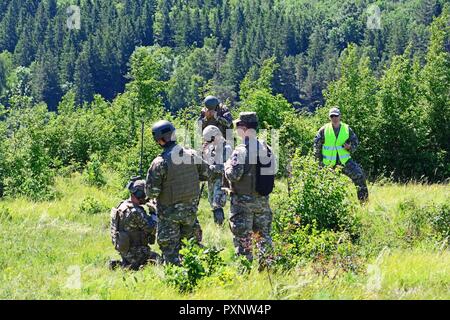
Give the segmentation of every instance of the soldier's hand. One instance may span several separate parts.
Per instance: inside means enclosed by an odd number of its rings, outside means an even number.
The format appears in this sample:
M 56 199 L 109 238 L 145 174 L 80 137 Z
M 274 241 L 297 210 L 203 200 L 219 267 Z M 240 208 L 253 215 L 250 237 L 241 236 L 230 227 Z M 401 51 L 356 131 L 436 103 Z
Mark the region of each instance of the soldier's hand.
M 351 144 L 347 143 L 346 144 L 345 142 L 344 147 L 347 151 L 350 151 L 351 149 Z

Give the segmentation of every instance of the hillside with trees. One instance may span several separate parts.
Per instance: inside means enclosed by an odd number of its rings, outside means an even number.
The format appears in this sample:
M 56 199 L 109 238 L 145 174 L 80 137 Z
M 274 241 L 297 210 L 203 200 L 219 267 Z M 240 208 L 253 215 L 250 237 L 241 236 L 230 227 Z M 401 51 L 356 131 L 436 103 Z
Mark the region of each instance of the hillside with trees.
M 369 9 L 372 1 L 345 1 L 263 0 L 78 0 L 73 3 L 80 7 L 80 30 L 68 29 L 66 23 L 68 2 L 53 0 L 3 0 L 0 6 L 0 52 L 4 52 L 0 64 L 7 64 L 8 68 L 0 68 L 0 92 L 3 104 L 7 105 L 22 76 L 27 77 L 23 87 L 36 103 L 44 101 L 53 112 L 63 96 L 73 90 L 78 104 L 92 101 L 95 93 L 110 101 L 119 93 L 123 92 L 129 79 L 129 59 L 136 46 L 157 45 L 166 49 L 163 57 L 167 67 L 162 77 L 168 81 L 164 102 L 165 108 L 172 111 L 200 102 L 204 93 L 212 91 L 233 105 L 241 100 L 240 84 L 246 75 L 255 79 L 264 61 L 273 56 L 279 66 L 273 78 L 273 93 L 280 93 L 295 107 L 312 111 L 324 103 L 323 91 L 329 83 L 339 77 L 338 58 L 350 42 L 360 46 L 364 54 L 371 58 L 371 68 L 379 76 L 395 55 L 403 54 L 409 45 L 409 54 L 423 66 L 430 37 L 429 26 L 433 19 L 441 14 L 444 0 L 377 1 L 381 14 L 380 28 L 367 28 L 367 22 L 374 11 Z

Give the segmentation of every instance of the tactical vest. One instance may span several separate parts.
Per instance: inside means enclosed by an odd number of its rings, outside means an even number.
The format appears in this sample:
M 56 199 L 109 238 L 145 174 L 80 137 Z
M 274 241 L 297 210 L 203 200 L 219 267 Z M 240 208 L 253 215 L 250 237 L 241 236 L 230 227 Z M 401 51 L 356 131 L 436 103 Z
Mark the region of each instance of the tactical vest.
M 112 209 L 111 214 L 112 221 L 111 230 L 111 235 L 113 244 L 118 251 L 123 254 L 127 253 L 131 247 L 147 246 L 149 242 L 148 241 L 148 234 L 142 230 L 130 230 L 127 226 L 127 220 L 130 216 L 134 214 L 139 214 L 135 211 L 137 210 L 131 201 L 127 200 L 120 203 L 118 207 Z
M 250 154 L 247 146 L 246 148 L 247 150 L 245 159 L 243 175 L 239 181 L 229 182 L 231 192 L 240 195 L 248 195 L 257 196 L 258 194 L 256 191 L 256 178 L 257 164 L 250 164 Z M 259 145 L 259 140 L 258 143 Z
M 197 166 L 194 162 L 193 150 L 187 150 L 177 145 L 165 151 L 161 155 L 168 166 L 166 180 L 163 182 L 162 189 L 158 198 L 158 202 L 163 205 L 172 205 L 176 203 L 188 203 L 198 198 L 200 191 L 200 181 Z M 189 161 L 184 161 L 181 163 L 174 163 L 172 155 L 174 151 L 179 153 L 173 156 L 178 159 L 182 158 Z
M 347 161 L 351 159 L 350 152 L 346 150 L 343 146 L 349 138 L 349 125 L 342 123 L 340 129 L 337 139 L 332 125 L 333 124 L 329 123 L 325 126 L 324 136 L 325 134 L 325 141 L 322 147 L 322 151 L 323 161 L 324 165 L 332 166 L 336 165 L 338 155 L 341 163 L 345 165 Z

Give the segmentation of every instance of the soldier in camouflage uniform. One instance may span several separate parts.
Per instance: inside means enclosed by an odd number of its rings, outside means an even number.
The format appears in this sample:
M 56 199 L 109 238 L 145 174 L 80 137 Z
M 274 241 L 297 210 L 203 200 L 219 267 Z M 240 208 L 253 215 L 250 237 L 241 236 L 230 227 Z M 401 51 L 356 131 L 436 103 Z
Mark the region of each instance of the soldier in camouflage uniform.
M 341 122 L 341 114 L 339 109 L 334 106 L 329 112 L 331 122 L 325 126 L 321 127 L 314 139 L 314 153 L 316 158 L 321 166 L 327 166 L 334 167 L 338 165 L 344 166 L 342 172 L 350 178 L 356 186 L 358 199 L 362 202 L 368 201 L 368 191 L 365 174 L 361 166 L 352 159 L 350 155 L 356 150 L 359 144 L 357 136 L 349 126 Z M 331 135 L 327 139 L 327 131 Z
M 258 124 L 257 115 L 253 112 L 244 112 L 240 114 L 240 118 L 236 125 L 238 135 L 243 139 L 243 144 L 237 146 L 233 152 L 231 158 L 225 163 L 225 176 L 228 181 L 231 196 L 230 219 L 230 226 L 233 236 L 233 241 L 237 255 L 244 256 L 250 261 L 253 261 L 252 246 L 252 241 L 255 241 L 258 249 L 258 253 L 260 269 L 265 267 L 269 263 L 272 244 L 271 234 L 272 218 L 272 212 L 269 203 L 269 196 L 262 196 L 256 190 L 256 161 L 255 157 L 258 150 L 266 150 L 270 148 L 266 144 L 259 141 L 256 136 L 256 131 Z
M 208 199 L 213 212 L 214 222 L 219 225 L 222 225 L 224 220 L 224 213 L 223 209 L 226 203 L 226 192 L 222 190 L 223 184 L 223 172 L 224 164 L 231 155 L 232 151 L 232 147 L 228 144 L 217 127 L 210 125 L 203 130 L 203 138 L 204 142 L 203 149 L 203 158 L 208 164 L 214 166 L 215 172 L 208 181 Z
M 111 214 L 111 234 L 112 242 L 116 250 L 120 253 L 122 260 L 120 261 L 114 260 L 110 262 L 110 268 L 114 269 L 119 266 L 136 270 L 149 262 L 155 262 L 159 261 L 159 255 L 151 251 L 149 245 L 155 242 L 156 227 L 157 223 L 155 214 L 148 215 L 142 205 L 146 203 L 145 190 L 145 181 L 133 178 L 128 185 L 131 194 L 130 198 L 120 203 L 117 207 L 112 209 Z
M 231 145 L 232 139 L 233 119 L 231 113 L 227 107 L 221 103 L 217 97 L 213 96 L 208 96 L 203 100 L 204 108 L 202 109 L 200 117 L 198 121 L 201 128 L 201 133 L 207 126 L 212 125 L 218 127 L 222 134 Z
M 148 171 L 146 181 L 146 193 L 149 198 L 156 199 L 158 220 L 157 240 L 165 263 L 180 264 L 179 251 L 181 247 L 183 238 L 189 239 L 194 237 L 198 239 L 197 231 L 199 226 L 197 218 L 198 201 L 200 190 L 200 180 L 206 181 L 210 174 L 209 166 L 194 150 L 183 148 L 176 143 L 175 128 L 172 123 L 163 120 L 153 124 L 152 131 L 155 141 L 165 150 L 153 160 Z

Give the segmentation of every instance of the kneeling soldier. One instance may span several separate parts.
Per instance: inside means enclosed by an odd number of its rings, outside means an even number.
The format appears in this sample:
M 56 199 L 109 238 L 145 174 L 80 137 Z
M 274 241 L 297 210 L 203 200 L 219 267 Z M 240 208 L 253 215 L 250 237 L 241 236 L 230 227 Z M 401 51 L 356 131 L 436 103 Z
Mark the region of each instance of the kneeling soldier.
M 111 232 L 112 242 L 116 249 L 121 255 L 122 261 L 110 261 L 110 268 L 113 269 L 118 266 L 129 268 L 133 270 L 137 270 L 142 266 L 150 262 L 157 262 L 159 258 L 157 253 L 151 251 L 149 245 L 155 242 L 156 227 L 157 223 L 155 214 L 148 215 L 143 206 L 146 202 L 145 191 L 145 181 L 134 177 L 129 183 L 127 187 L 131 194 L 130 198 L 120 203 L 118 207 L 112 209 L 111 214 Z

